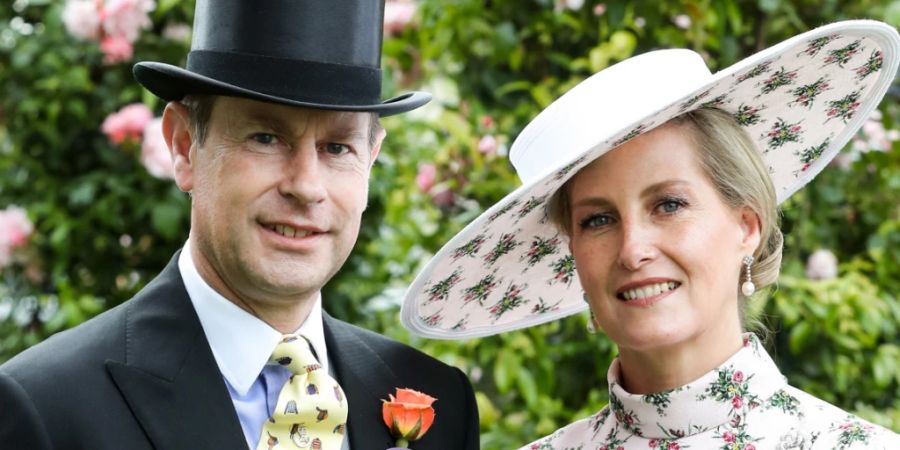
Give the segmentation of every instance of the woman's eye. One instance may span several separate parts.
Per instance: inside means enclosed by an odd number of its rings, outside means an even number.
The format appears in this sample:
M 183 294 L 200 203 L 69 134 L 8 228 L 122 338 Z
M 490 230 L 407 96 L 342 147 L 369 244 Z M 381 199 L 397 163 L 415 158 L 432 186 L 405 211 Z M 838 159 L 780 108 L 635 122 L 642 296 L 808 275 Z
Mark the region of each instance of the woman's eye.
M 667 199 L 658 204 L 657 208 L 658 208 L 663 212 L 669 214 L 676 212 L 685 206 L 685 202 L 681 200 L 675 199 Z
M 599 228 L 608 225 L 612 223 L 612 219 L 609 215 L 605 214 L 594 214 L 582 220 L 580 223 L 581 228 L 584 229 Z
M 347 153 L 349 153 L 351 149 L 348 145 L 336 143 L 329 143 L 325 145 L 324 150 L 328 153 L 332 155 L 341 155 Z

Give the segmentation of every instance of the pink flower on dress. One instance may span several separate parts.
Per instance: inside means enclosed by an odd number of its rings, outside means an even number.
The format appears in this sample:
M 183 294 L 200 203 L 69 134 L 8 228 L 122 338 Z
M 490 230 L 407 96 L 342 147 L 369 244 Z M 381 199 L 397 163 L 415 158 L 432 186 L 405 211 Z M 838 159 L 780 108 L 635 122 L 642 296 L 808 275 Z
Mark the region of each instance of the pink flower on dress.
M 416 176 L 416 184 L 421 192 L 427 192 L 432 188 L 435 183 L 436 177 L 436 168 L 433 164 L 427 163 L 421 163 L 418 167 L 418 172 Z
M 121 36 L 106 36 L 101 40 L 100 49 L 104 54 L 104 63 L 108 65 L 129 61 L 133 55 L 133 45 L 129 40 Z
M 656 448 L 657 447 L 659 443 L 657 439 L 653 438 L 655 439 L 650 439 L 648 443 L 648 447 L 652 448 Z
M 667 450 L 680 450 L 680 447 L 678 443 L 674 442 L 669 442 L 667 448 Z
M 732 404 L 734 409 L 738 409 L 742 407 L 743 403 L 743 399 L 739 396 L 735 396 L 732 400 Z
M 739 383 L 743 381 L 744 379 L 744 374 L 741 372 L 743 371 L 736 371 L 733 375 L 733 381 Z
M 755 446 L 751 443 L 747 443 L 743 448 L 743 450 L 755 450 Z
M 151 175 L 157 178 L 166 179 L 174 179 L 174 169 L 170 151 L 165 141 L 162 130 L 162 118 L 157 118 L 150 121 L 145 128 L 143 134 L 143 140 L 141 150 L 141 162 Z
M 22 208 L 14 205 L 0 211 L 0 268 L 8 266 L 11 261 L 13 250 L 23 247 L 34 230 L 33 225 L 27 216 L 26 211 Z
M 735 434 L 729 431 L 725 431 L 722 436 L 723 440 L 727 443 L 733 443 L 735 440 Z
M 402 31 L 411 21 L 416 9 L 416 4 L 409 0 L 387 0 L 384 6 L 384 24 L 383 29 L 385 34 L 390 36 L 395 35 Z
M 79 39 L 96 41 L 100 36 L 100 27 L 101 19 L 96 0 L 68 0 L 63 9 L 61 17 L 66 30 L 70 34 Z
M 101 126 L 101 130 L 109 139 L 113 144 L 120 144 L 129 139 L 136 141 L 140 139 L 146 126 L 153 118 L 153 114 L 149 108 L 142 103 L 135 103 L 122 107 L 118 112 L 108 115 Z

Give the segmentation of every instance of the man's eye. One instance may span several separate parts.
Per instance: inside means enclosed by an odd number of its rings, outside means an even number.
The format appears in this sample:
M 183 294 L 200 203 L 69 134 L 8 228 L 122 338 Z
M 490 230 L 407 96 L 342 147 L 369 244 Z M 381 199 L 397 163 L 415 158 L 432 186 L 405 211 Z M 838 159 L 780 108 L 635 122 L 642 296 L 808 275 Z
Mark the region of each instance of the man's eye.
M 581 221 L 580 225 L 582 229 L 593 229 L 602 227 L 608 225 L 612 223 L 612 218 L 607 214 L 595 214 L 590 216 L 589 216 Z
M 328 153 L 334 155 L 341 155 L 350 152 L 351 149 L 348 145 L 336 143 L 329 143 L 324 146 L 324 150 Z
M 278 139 L 275 135 L 263 133 L 259 133 L 252 136 L 252 139 L 256 142 L 260 144 L 267 145 L 272 145 L 277 143 Z

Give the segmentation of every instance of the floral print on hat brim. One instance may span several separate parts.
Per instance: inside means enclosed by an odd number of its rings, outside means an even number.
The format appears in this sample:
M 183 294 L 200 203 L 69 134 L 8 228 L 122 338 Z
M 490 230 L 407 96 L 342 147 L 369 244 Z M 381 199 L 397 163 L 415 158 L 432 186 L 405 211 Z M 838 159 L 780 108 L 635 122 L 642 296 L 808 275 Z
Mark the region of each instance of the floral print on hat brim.
M 900 38 L 894 28 L 872 21 L 848 21 L 819 28 L 772 47 L 712 76 L 709 83 L 674 103 L 660 106 L 658 112 L 607 138 L 573 160 L 561 162 L 558 169 L 520 187 L 481 215 L 445 245 L 420 273 L 407 292 L 401 315 L 403 324 L 414 333 L 438 339 L 458 339 L 489 335 L 538 324 L 583 311 L 587 308 L 566 238 L 546 217 L 545 203 L 575 172 L 609 150 L 681 114 L 699 108 L 713 107 L 729 112 L 757 144 L 781 202 L 811 180 L 838 153 L 880 101 L 897 72 Z

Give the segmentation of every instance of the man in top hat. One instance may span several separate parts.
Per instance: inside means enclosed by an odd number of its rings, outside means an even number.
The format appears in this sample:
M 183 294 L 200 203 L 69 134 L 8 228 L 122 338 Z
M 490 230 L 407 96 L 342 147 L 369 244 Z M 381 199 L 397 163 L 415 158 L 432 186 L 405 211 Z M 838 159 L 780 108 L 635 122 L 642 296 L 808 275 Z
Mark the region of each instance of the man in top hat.
M 327 449 L 382 450 L 395 445 L 382 419 L 382 401 L 397 388 L 410 388 L 437 398 L 435 423 L 414 449 L 478 449 L 478 416 L 472 388 L 463 373 L 413 349 L 330 317 L 322 308 L 321 288 L 342 266 L 356 240 L 367 199 L 368 177 L 385 135 L 377 117 L 407 111 L 427 103 L 429 95 L 417 92 L 381 102 L 380 58 L 383 6 L 379 0 L 289 1 L 197 0 L 192 48 L 185 68 L 145 61 L 134 67 L 137 81 L 168 102 L 163 117 L 163 131 L 172 154 L 177 186 L 192 195 L 190 238 L 161 274 L 132 299 L 72 330 L 60 333 L 0 366 L 0 446 L 4 449 L 206 449 L 229 450 L 299 448 L 314 440 Z

